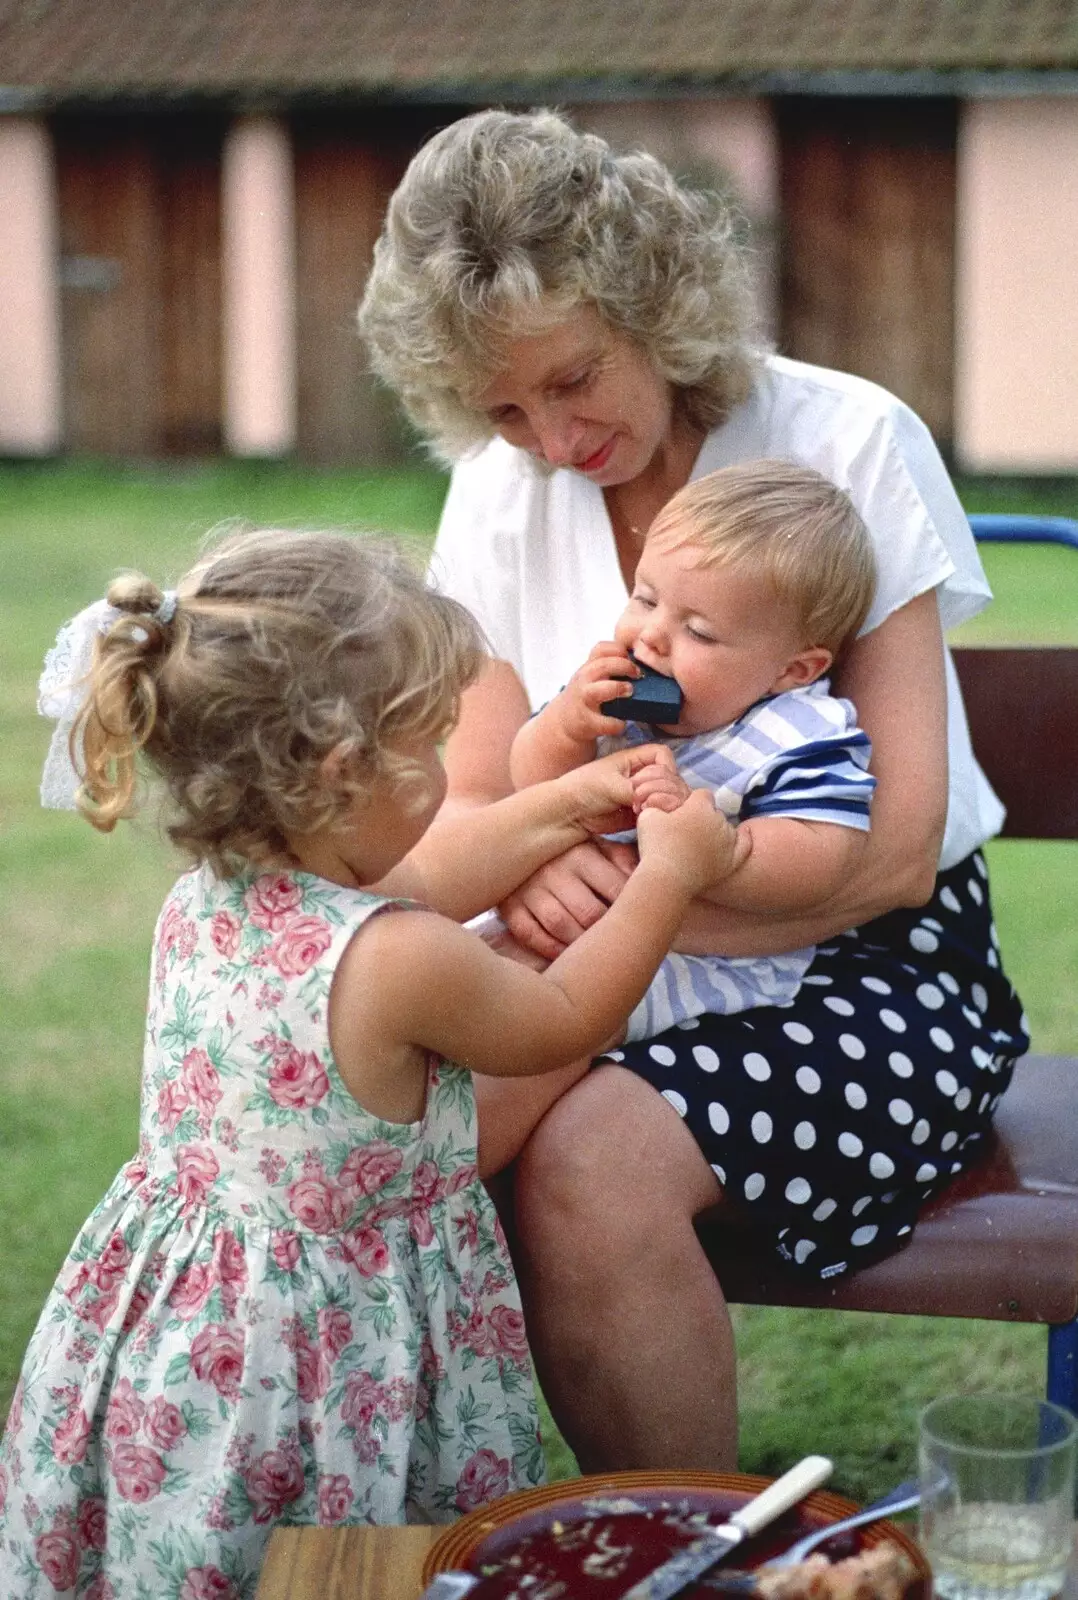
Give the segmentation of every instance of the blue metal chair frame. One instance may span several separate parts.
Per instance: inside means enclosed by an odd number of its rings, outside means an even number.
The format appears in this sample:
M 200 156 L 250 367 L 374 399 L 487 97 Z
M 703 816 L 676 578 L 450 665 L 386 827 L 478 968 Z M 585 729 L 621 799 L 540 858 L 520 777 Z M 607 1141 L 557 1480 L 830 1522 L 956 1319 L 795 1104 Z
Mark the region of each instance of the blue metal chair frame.
M 977 513 L 970 515 L 969 519 L 975 538 L 980 542 L 1037 543 L 1056 544 L 1078 549 L 1078 520 L 1054 516 Z M 1078 1414 L 1078 1315 L 1066 1324 L 1048 1326 L 1046 1394 L 1048 1399 Z

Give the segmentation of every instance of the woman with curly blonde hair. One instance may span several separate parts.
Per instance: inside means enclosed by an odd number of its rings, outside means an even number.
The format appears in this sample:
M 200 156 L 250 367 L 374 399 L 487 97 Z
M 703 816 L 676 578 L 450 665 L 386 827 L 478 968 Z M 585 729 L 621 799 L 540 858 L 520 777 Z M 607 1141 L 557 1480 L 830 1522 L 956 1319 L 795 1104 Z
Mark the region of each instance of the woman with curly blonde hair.
M 964 513 L 927 429 L 903 403 L 867 381 L 769 354 L 755 332 L 743 255 L 727 207 L 687 188 L 646 152 L 620 153 L 551 112 L 481 112 L 448 126 L 418 152 L 390 204 L 359 318 L 375 367 L 453 471 L 433 561 L 439 582 L 479 617 L 495 657 L 467 691 L 446 759 L 452 801 L 481 806 L 510 791 L 509 747 L 521 723 L 561 689 L 636 593 L 637 559 L 660 508 L 689 481 L 736 462 L 775 457 L 813 468 L 848 494 L 870 533 L 879 574 L 874 601 L 834 680 L 872 741 L 876 787 L 871 835 L 855 869 L 819 904 L 758 912 L 724 901 L 721 886 L 693 905 L 674 943 L 680 952 L 748 957 L 813 946 L 817 952 L 794 1003 L 731 1016 L 704 1015 L 603 1061 L 556 1104 L 527 1142 L 515 1174 L 518 1251 L 530 1335 L 545 1393 L 583 1468 L 729 1466 L 735 1461 L 734 1350 L 724 1298 L 695 1237 L 694 1217 L 717 1204 L 741 1207 L 792 1273 L 827 1279 L 898 1249 L 909 1237 L 920 1205 L 975 1157 L 1026 1037 L 1019 1003 L 1001 970 L 980 846 L 1000 828 L 1001 809 L 975 762 L 944 634 L 991 598 Z M 632 855 L 591 841 L 546 866 L 499 907 L 514 936 L 537 956 L 552 959 L 608 914 L 632 878 Z M 518 1087 L 479 1083 L 480 1115 L 493 1133 L 529 1113 Z

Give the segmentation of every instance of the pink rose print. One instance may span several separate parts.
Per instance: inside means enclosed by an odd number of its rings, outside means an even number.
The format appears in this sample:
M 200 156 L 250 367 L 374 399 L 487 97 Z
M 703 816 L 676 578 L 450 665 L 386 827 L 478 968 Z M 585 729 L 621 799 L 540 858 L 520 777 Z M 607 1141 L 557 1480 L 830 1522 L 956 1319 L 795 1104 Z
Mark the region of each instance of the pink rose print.
M 275 1263 L 281 1271 L 290 1273 L 297 1267 L 300 1257 L 300 1245 L 296 1234 L 289 1230 L 275 1230 L 272 1239 L 272 1252 Z
M 0 1513 L 2 1513 L 6 1504 L 9 1484 L 8 1475 L 5 1467 L 0 1466 Z
M 383 1399 L 385 1414 L 390 1422 L 400 1421 L 413 1410 L 416 1394 L 416 1385 L 402 1376 L 392 1378 L 385 1387 Z
M 225 1311 L 230 1316 L 234 1314 L 239 1297 L 247 1288 L 247 1264 L 243 1248 L 232 1231 L 223 1227 L 214 1238 L 214 1263 L 221 1286 Z
M 252 1504 L 254 1520 L 259 1523 L 269 1522 L 279 1517 L 287 1505 L 303 1493 L 304 1477 L 297 1448 L 288 1446 L 265 1452 L 254 1460 L 244 1476 L 248 1496 Z
M 111 1469 L 118 1491 L 123 1498 L 138 1504 L 144 1503 L 156 1497 L 166 1476 L 166 1468 L 159 1455 L 147 1446 L 125 1442 L 117 1446 L 112 1454 Z
M 159 1124 L 164 1131 L 170 1133 L 174 1131 L 190 1103 L 189 1094 L 178 1080 L 171 1080 L 162 1085 L 157 1097 L 157 1115 Z
M 530 1360 L 523 1315 L 520 1310 L 506 1304 L 497 1304 L 488 1313 L 488 1323 L 496 1345 L 496 1353 L 506 1357 L 517 1365 L 524 1366 Z
M 317 1105 L 330 1090 L 329 1080 L 324 1068 L 314 1052 L 301 1053 L 290 1046 L 279 1054 L 269 1078 L 268 1092 L 277 1105 L 287 1109 L 299 1109 Z
M 163 955 L 167 954 L 175 945 L 179 937 L 183 922 L 183 915 L 176 903 L 170 903 L 162 919 L 159 932 L 158 945 L 159 952 Z
M 496 1343 L 483 1311 L 480 1307 L 476 1306 L 472 1311 L 461 1333 L 461 1342 L 477 1356 L 482 1357 L 493 1356 L 496 1352 Z
M 80 1544 L 85 1548 L 98 1551 L 105 1550 L 106 1534 L 106 1503 L 103 1497 L 94 1495 L 81 1500 L 77 1508 L 76 1521 Z
M 196 1335 L 191 1344 L 190 1355 L 192 1370 L 200 1380 L 211 1384 L 225 1400 L 238 1400 L 244 1367 L 244 1351 L 242 1339 L 234 1329 L 218 1324 L 211 1324 Z
M 146 1178 L 148 1170 L 145 1158 L 140 1154 L 131 1159 L 123 1169 L 125 1180 L 134 1187 L 138 1187 Z
M 176 1186 L 183 1200 L 186 1209 L 192 1209 L 205 1204 L 209 1191 L 219 1174 L 220 1169 L 217 1159 L 209 1147 L 191 1144 L 180 1146 L 176 1153 L 177 1180 Z
M 57 1524 L 52 1529 L 39 1535 L 34 1541 L 35 1557 L 46 1577 L 56 1591 L 62 1592 L 73 1588 L 77 1579 L 81 1553 L 77 1538 L 70 1527 Z
M 409 1230 L 417 1245 L 421 1247 L 429 1246 L 433 1240 L 434 1236 L 429 1210 L 424 1207 L 418 1207 L 411 1212 L 409 1220 Z
M 390 1254 L 382 1234 L 377 1228 L 365 1226 L 341 1236 L 341 1248 L 344 1255 L 356 1268 L 363 1277 L 370 1278 L 384 1272 L 389 1264 Z
M 348 1478 L 342 1475 L 324 1475 L 318 1484 L 318 1525 L 327 1525 L 342 1522 L 348 1514 L 354 1498 Z
M 241 922 L 231 911 L 221 910 L 213 916 L 210 926 L 210 936 L 215 949 L 227 959 L 232 959 L 238 952 L 240 945 Z
M 323 1348 L 304 1340 L 296 1345 L 297 1390 L 301 1400 L 307 1404 L 323 1397 L 328 1389 L 332 1371 L 330 1362 Z
M 379 1406 L 382 1395 L 381 1387 L 369 1373 L 352 1371 L 346 1379 L 344 1395 L 341 1402 L 340 1415 L 345 1425 L 357 1429 L 366 1428 L 372 1420 Z
M 87 1275 L 90 1282 L 103 1291 L 110 1290 L 123 1279 L 132 1259 L 131 1252 L 121 1233 L 117 1231 L 112 1234 L 101 1253 L 93 1263 L 88 1265 Z
M 286 875 L 267 874 L 258 878 L 245 893 L 244 899 L 252 925 L 274 934 L 284 928 L 301 903 L 302 895 L 300 888 Z
M 445 1182 L 441 1177 L 436 1163 L 431 1160 L 425 1160 L 416 1167 L 413 1177 L 412 1194 L 417 1203 L 428 1205 L 445 1193 Z
M 146 1407 L 128 1378 L 122 1378 L 116 1383 L 109 1400 L 106 1416 L 105 1431 L 107 1438 L 130 1439 L 136 1437 L 140 1430 Z
M 302 915 L 294 918 L 266 953 L 283 977 L 300 976 L 307 972 L 332 943 L 332 930 L 326 922 L 316 916 Z
M 329 1183 L 325 1178 L 313 1172 L 291 1183 L 286 1192 L 289 1209 L 303 1225 L 315 1233 L 326 1234 L 335 1232 L 344 1224 L 352 1205 L 349 1195 Z
M 483 1448 L 475 1453 L 465 1465 L 457 1484 L 456 1507 L 463 1512 L 471 1511 L 503 1495 L 508 1492 L 510 1464 L 508 1459 L 498 1457 L 490 1448 Z
M 191 1320 L 203 1309 L 215 1286 L 214 1270 L 211 1264 L 196 1262 L 182 1272 L 171 1289 L 168 1299 L 169 1307 L 183 1320 Z
M 458 1216 L 454 1220 L 454 1225 L 457 1232 L 458 1243 L 472 1255 L 477 1251 L 479 1240 L 479 1229 L 477 1213 L 470 1208 L 463 1217 Z
M 140 1281 L 133 1294 L 124 1317 L 122 1332 L 127 1335 L 136 1327 L 143 1314 L 152 1301 L 152 1290 L 145 1282 Z
M 219 1073 L 210 1060 L 206 1051 L 200 1048 L 193 1048 L 184 1056 L 181 1067 L 181 1081 L 191 1099 L 198 1107 L 200 1120 L 208 1122 L 222 1096 Z
M 320 1341 L 334 1358 L 339 1355 L 352 1339 L 352 1322 L 347 1312 L 336 1306 L 326 1306 L 317 1312 L 317 1324 Z
M 56 1428 L 52 1445 L 54 1458 L 61 1464 L 71 1466 L 80 1463 L 85 1457 L 91 1424 L 87 1414 L 81 1408 L 72 1407 Z M 14 1433 L 18 1424 L 9 1421 L 9 1425 Z
M 238 1600 L 238 1592 L 230 1579 L 214 1565 L 188 1569 L 177 1600 Z
M 103 1573 L 99 1573 L 93 1580 L 85 1592 L 84 1600 L 116 1600 L 116 1592 L 111 1582 Z
M 12 1437 L 21 1429 L 23 1404 L 24 1386 L 23 1379 L 19 1377 L 9 1411 L 7 1427 Z
M 188 1427 L 182 1413 L 176 1405 L 168 1401 L 162 1396 L 157 1396 L 147 1409 L 144 1425 L 146 1437 L 159 1449 L 166 1452 L 174 1448 L 187 1435 Z
M 403 1155 L 399 1149 L 382 1140 L 376 1140 L 365 1146 L 355 1148 L 349 1152 L 338 1174 L 338 1181 L 343 1185 L 357 1190 L 364 1195 L 372 1195 L 397 1175 L 403 1164 Z

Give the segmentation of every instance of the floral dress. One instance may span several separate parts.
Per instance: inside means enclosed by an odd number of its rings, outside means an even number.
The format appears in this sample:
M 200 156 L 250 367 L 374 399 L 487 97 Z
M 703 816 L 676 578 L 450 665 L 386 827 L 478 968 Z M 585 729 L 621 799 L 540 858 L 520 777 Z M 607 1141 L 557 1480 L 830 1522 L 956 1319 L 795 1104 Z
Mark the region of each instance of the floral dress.
M 76 1240 L 31 1340 L 0 1452 L 0 1595 L 6 1600 L 69 1595 L 100 1600 L 250 1600 L 273 1525 L 446 1521 L 508 1491 L 543 1481 L 533 1381 L 517 1289 L 500 1225 L 476 1172 L 476 1111 L 469 1073 L 432 1057 L 424 1118 L 412 1124 L 389 1123 L 363 1111 L 343 1084 L 330 1051 L 325 1014 L 333 972 L 356 929 L 392 902 L 297 872 L 218 880 L 205 866 L 180 878 L 158 921 L 144 1059 L 140 1153 L 123 1168 Z

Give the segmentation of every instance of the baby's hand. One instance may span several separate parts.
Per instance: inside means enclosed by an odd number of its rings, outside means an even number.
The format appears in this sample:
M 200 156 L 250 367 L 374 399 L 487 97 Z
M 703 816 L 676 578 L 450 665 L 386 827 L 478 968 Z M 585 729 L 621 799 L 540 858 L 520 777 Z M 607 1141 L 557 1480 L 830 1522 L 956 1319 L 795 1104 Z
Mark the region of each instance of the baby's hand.
M 612 641 L 602 641 L 593 648 L 585 662 L 547 709 L 556 711 L 566 736 L 576 743 L 591 743 L 603 735 L 618 735 L 624 731 L 624 720 L 602 715 L 599 708 L 604 702 L 631 695 L 631 684 L 625 680 L 640 677 L 640 670 L 623 647 Z
M 741 865 L 751 851 L 751 840 L 747 831 L 737 829 L 716 809 L 712 795 L 706 790 L 696 790 L 671 813 L 649 806 L 638 817 L 638 842 L 641 861 L 662 863 L 672 868 L 692 898 L 723 880 Z
M 671 813 L 687 800 L 692 791 L 690 787 L 680 776 L 668 751 L 660 747 L 660 755 L 667 760 L 657 760 L 633 774 L 633 809 L 638 813 L 645 809 L 658 809 Z

